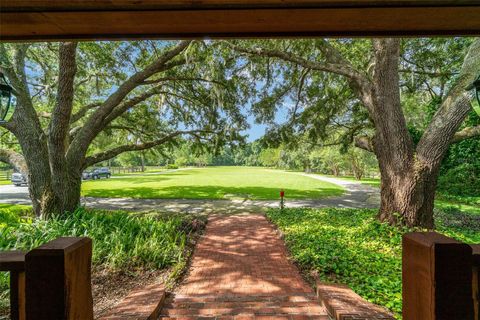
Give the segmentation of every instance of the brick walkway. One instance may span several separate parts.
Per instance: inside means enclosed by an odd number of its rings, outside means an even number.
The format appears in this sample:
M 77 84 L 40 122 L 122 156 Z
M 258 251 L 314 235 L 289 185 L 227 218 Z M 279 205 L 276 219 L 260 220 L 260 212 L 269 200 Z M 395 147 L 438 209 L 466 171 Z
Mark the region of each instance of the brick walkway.
M 311 319 L 328 320 L 326 311 L 319 303 L 313 290 L 302 278 L 297 269 L 287 258 L 286 248 L 273 227 L 262 215 L 236 215 L 234 216 L 213 216 L 209 220 L 205 234 L 196 247 L 189 273 L 176 292 L 168 296 L 160 319 L 222 319 L 226 320 L 257 319 Z

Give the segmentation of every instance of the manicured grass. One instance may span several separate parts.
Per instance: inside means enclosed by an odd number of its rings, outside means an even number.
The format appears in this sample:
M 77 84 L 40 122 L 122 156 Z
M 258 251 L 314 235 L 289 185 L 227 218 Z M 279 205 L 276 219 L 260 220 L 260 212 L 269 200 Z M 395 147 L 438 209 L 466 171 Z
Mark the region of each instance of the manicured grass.
M 182 199 L 229 199 L 233 198 L 242 199 L 270 200 L 279 198 L 279 190 L 283 188 L 287 199 L 314 199 L 329 196 L 335 196 L 343 194 L 343 188 L 337 185 L 317 180 L 294 173 L 271 169 L 247 167 L 209 167 L 207 168 L 195 168 L 155 175 L 134 175 L 124 176 L 107 180 L 88 181 L 83 183 L 82 192 L 83 196 L 103 197 L 157 198 Z
M 10 171 L 0 170 L 0 185 L 4 185 L 11 184 L 11 183 L 10 179 L 7 179 L 7 176 L 10 177 L 12 172 Z
M 480 215 L 480 197 L 475 197 L 477 198 L 476 203 L 470 204 L 466 204 L 462 202 L 458 202 L 450 200 L 436 200 L 435 203 L 435 208 L 439 209 L 443 211 L 456 211 L 468 214 L 476 215 Z
M 81 208 L 72 214 L 62 218 L 58 216 L 48 220 L 38 220 L 18 214 L 26 208 L 14 206 L 8 207 L 0 207 L 0 250 L 6 250 L 17 249 L 28 250 L 61 236 L 86 236 L 92 238 L 94 244 L 92 262 L 95 267 L 101 267 L 114 271 L 131 272 L 138 268 L 147 269 L 162 269 L 185 264 L 187 239 L 192 231 L 192 217 L 187 215 L 149 216 L 130 214 L 126 212 L 111 212 L 96 210 L 86 210 Z M 0 273 L 0 311 L 8 305 L 8 276 L 4 273 Z
M 402 304 L 401 287 L 401 240 L 402 234 L 412 230 L 395 228 L 378 222 L 375 218 L 376 210 L 354 209 L 331 209 L 287 209 L 283 211 L 274 209 L 268 210 L 267 215 L 282 231 L 293 258 L 307 271 L 316 271 L 321 279 L 325 281 L 344 283 L 348 285 L 356 292 L 371 302 L 384 306 L 393 311 L 396 315 L 400 316 Z M 437 231 L 467 243 L 480 243 L 480 216 L 453 211 L 437 211 L 436 215 Z

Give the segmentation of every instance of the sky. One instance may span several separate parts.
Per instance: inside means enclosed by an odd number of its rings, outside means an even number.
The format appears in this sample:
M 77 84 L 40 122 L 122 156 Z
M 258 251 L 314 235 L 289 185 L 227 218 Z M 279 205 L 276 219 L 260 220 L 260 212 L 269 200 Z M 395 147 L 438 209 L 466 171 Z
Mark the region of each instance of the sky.
M 251 128 L 243 132 L 247 135 L 248 135 L 247 140 L 248 142 L 252 142 L 260 138 L 264 135 L 267 126 L 263 124 L 256 124 L 253 116 L 249 116 L 248 115 L 247 120 Z

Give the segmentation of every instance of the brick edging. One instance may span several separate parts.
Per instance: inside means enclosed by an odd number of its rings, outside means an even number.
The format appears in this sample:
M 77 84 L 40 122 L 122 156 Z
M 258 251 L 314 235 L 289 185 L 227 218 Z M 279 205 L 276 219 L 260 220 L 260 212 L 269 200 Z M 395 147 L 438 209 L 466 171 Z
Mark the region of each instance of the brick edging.
M 124 298 L 111 310 L 107 314 L 102 316 L 99 320 L 154 320 L 158 318 L 164 303 L 166 295 L 164 287 L 162 284 L 157 283 L 133 290 Z
M 367 301 L 361 297 L 346 285 L 324 283 L 318 280 L 316 282 L 316 290 L 318 299 L 319 299 L 328 312 L 330 317 L 335 320 L 359 319 L 360 320 L 395 320 L 394 316 L 389 312 L 383 308 Z

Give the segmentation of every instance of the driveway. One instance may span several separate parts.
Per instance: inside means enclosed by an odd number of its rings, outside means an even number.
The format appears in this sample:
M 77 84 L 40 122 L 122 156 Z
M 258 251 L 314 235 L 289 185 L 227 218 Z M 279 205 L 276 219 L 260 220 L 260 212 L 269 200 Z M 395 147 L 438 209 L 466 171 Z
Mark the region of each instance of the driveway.
M 97 198 L 88 197 L 80 199 L 83 206 L 93 208 L 111 210 L 144 211 L 157 210 L 167 212 L 214 213 L 235 214 L 246 212 L 260 212 L 267 208 L 275 208 L 279 206 L 279 200 L 219 200 L 197 199 L 143 199 L 121 198 Z M 345 194 L 338 197 L 332 197 L 321 199 L 300 199 L 292 200 L 286 199 L 285 207 L 294 208 L 304 207 L 319 208 L 327 207 L 350 208 L 376 208 L 379 204 L 379 193 L 378 189 L 358 182 L 339 179 L 312 174 L 299 174 L 306 176 L 311 178 L 333 183 L 342 186 L 345 190 Z M 30 204 L 27 187 L 16 187 L 12 185 L 0 186 L 0 203 L 21 204 Z
M 24 186 L 20 187 L 17 187 L 13 185 L 0 185 L 0 203 L 21 204 L 30 205 L 31 203 L 28 193 L 28 187 Z

